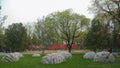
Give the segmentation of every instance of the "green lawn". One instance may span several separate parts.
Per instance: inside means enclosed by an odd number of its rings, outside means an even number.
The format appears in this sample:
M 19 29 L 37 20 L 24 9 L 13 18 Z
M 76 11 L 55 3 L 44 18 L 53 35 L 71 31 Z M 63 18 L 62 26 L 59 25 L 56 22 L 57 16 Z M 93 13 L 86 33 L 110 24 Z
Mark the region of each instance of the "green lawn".
M 114 57 L 116 58 L 116 61 L 112 63 L 96 63 L 92 61 L 94 60 L 90 59 L 83 59 L 83 54 L 73 54 L 73 57 L 70 59 L 69 59 L 62 63 L 58 64 L 44 64 L 40 63 L 41 57 L 43 56 L 39 57 L 33 57 L 30 55 L 26 55 L 18 61 L 16 62 L 4 62 L 0 61 L 0 68 L 120 68 L 120 57 L 118 56 Z M 1 56 L 0 59 L 2 58 Z

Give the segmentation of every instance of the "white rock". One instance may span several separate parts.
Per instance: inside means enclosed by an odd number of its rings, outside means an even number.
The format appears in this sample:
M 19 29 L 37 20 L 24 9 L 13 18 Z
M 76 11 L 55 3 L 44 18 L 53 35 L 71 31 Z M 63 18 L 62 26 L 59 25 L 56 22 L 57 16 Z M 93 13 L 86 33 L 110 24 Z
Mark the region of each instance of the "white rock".
M 40 54 L 36 53 L 31 56 L 37 57 L 41 55 Z
M 2 61 L 5 62 L 12 62 L 20 60 L 19 59 L 19 57 L 13 53 L 7 53 L 2 57 Z
M 68 52 L 56 52 L 58 53 L 54 53 L 48 54 L 42 58 L 41 62 L 44 64 L 56 64 L 66 61 L 64 60 L 72 57 L 72 54 Z
M 46 64 L 57 64 L 65 61 L 64 55 L 63 57 L 61 54 L 57 53 L 51 53 L 53 54 L 48 54 L 42 58 L 42 59 L 41 63 Z
M 6 54 L 4 52 L 0 52 L 0 56 L 2 56 Z
M 64 61 L 64 56 L 61 55 L 56 53 L 57 54 L 52 54 L 51 57 L 52 60 L 50 61 L 52 61 L 51 64 L 56 64 L 60 63 Z
M 66 52 L 62 51 L 64 52 L 57 52 L 60 54 L 64 56 L 66 58 L 64 59 L 72 58 L 72 54 L 68 52 Z
M 97 52 L 95 56 L 94 57 L 94 62 L 114 62 L 115 60 L 114 56 L 112 55 L 113 54 L 105 51 L 101 51 L 103 52 Z
M 90 59 L 94 58 L 95 54 L 95 52 L 91 52 L 93 51 L 89 52 L 88 52 L 84 54 L 83 58 Z
M 48 56 L 44 56 L 42 59 L 41 63 L 46 64 L 50 64 L 51 59 L 52 58 Z
M 19 57 L 19 58 L 24 57 L 23 54 L 18 52 L 14 52 L 15 55 Z

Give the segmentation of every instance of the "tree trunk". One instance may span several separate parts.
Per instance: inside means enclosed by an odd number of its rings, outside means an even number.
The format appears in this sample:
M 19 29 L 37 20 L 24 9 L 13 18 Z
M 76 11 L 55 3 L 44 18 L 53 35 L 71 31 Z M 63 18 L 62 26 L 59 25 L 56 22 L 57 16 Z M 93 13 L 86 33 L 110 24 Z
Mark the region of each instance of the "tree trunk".
M 71 48 L 68 48 L 68 49 L 71 54 Z
M 72 45 L 68 44 L 67 46 L 68 48 L 68 52 L 72 53 L 71 52 Z
M 44 44 L 42 47 L 42 54 L 44 54 L 45 48 Z

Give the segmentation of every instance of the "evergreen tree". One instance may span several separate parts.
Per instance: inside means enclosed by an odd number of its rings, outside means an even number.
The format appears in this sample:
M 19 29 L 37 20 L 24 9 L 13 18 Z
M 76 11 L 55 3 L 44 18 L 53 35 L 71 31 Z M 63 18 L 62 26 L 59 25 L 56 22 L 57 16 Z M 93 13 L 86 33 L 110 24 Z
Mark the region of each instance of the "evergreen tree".
M 22 23 L 15 23 L 13 24 L 8 26 L 8 27 L 5 31 L 5 43 L 7 47 L 7 49 L 12 49 L 12 51 L 23 51 L 25 49 L 27 41 L 27 33 L 25 28 Z

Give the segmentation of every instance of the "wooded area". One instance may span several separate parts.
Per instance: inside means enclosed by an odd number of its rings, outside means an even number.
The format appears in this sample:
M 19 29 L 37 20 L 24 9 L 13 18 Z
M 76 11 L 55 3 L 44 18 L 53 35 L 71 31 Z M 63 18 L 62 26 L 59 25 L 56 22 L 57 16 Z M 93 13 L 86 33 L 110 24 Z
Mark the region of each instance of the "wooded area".
M 3 27 L 3 25 L 5 22 L 6 16 L 0 18 L 0 51 L 4 51 L 8 50 L 15 51 L 19 51 L 30 50 L 30 48 L 28 48 L 32 45 L 41 45 L 42 47 L 41 49 L 43 52 L 44 53 L 45 48 L 53 44 L 66 44 L 67 46 L 68 51 L 71 52 L 72 47 L 73 43 L 77 45 L 77 49 L 88 49 L 96 51 L 96 50 L 100 50 L 112 47 L 115 51 L 116 50 L 120 48 L 120 7 L 120 3 L 119 1 L 105 0 L 92 0 L 91 2 L 91 6 L 89 7 L 89 11 L 96 15 L 95 16 L 92 20 L 91 20 L 85 16 L 74 12 L 73 11 L 72 9 L 67 9 L 63 11 L 54 12 L 45 16 L 42 17 L 44 18 L 39 19 L 31 24 L 28 24 L 24 25 L 21 23 L 14 23 L 8 26 L 7 28 Z

